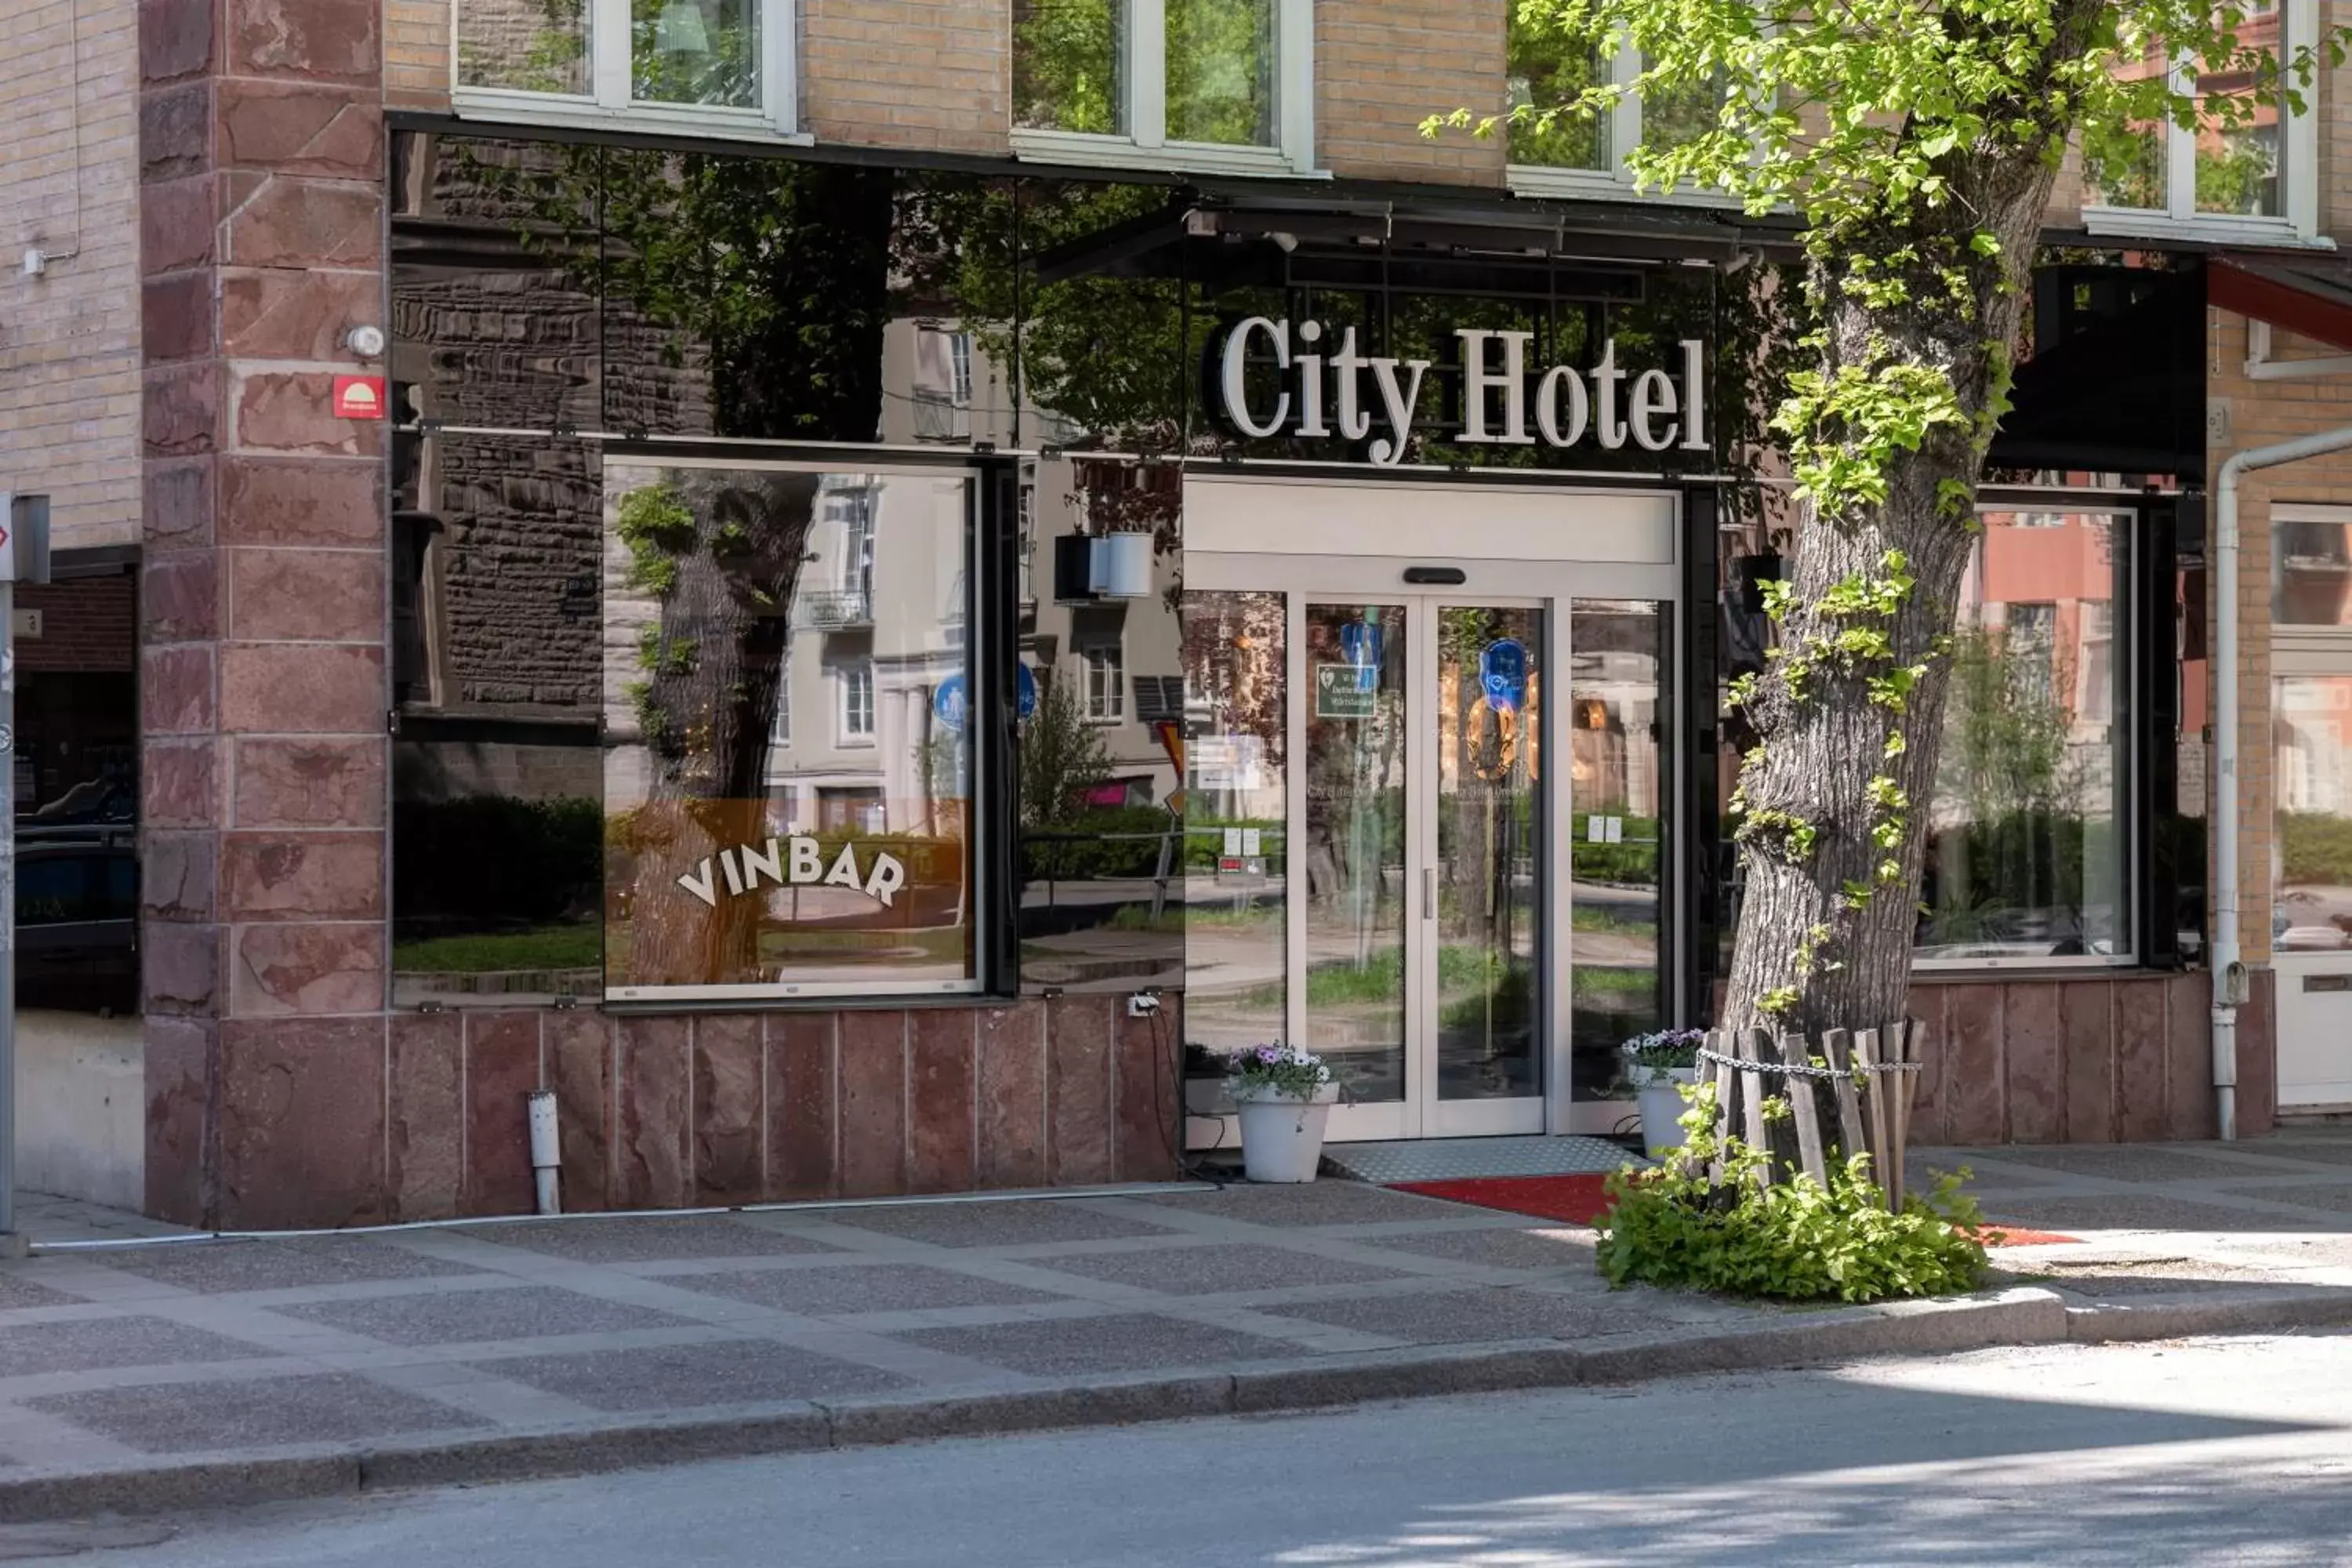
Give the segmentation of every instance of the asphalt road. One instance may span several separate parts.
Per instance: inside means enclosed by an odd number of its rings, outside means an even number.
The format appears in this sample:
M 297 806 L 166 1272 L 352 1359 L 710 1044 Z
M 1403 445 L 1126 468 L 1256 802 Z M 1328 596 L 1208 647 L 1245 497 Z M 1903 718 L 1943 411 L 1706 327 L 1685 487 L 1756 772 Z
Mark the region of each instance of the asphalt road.
M 563 1481 L 389 1495 L 175 1521 L 0 1529 L 0 1562 L 68 1562 L 101 1568 L 336 1568 L 352 1564 L 432 1564 L 436 1568 L 636 1568 L 691 1564 L 1090 1565 L 1120 1564 L 1449 1565 L 1874 1563 L 2341 1563 L 2352 1556 L 2352 1342 L 2342 1335 L 1990 1352 L 1941 1361 L 1689 1380 L 1612 1391 L 1532 1394 L 722 1463 Z

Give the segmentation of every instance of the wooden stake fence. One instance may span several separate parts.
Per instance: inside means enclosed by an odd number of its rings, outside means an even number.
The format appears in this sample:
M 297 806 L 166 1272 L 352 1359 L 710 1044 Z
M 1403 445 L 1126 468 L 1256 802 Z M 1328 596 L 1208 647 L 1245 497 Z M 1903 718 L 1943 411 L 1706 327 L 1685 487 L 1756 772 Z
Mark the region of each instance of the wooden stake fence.
M 1919 1070 L 1926 1026 L 1916 1018 L 1883 1029 L 1828 1030 L 1815 1049 L 1801 1034 L 1774 1036 L 1764 1030 L 1708 1032 L 1701 1047 L 1699 1080 L 1715 1083 L 1718 1137 L 1738 1136 L 1751 1148 L 1769 1151 L 1771 1146 L 1762 1102 L 1777 1093 L 1789 1101 L 1801 1170 L 1825 1186 L 1829 1178 L 1824 1133 L 1847 1154 L 1867 1151 L 1873 1175 L 1885 1191 L 1890 1209 L 1899 1212 L 1905 1198 L 1905 1162 L 1916 1073 Z M 1790 1091 L 1818 1080 L 1831 1084 L 1836 1126 L 1825 1130 L 1814 1093 Z M 1779 1161 L 1765 1165 L 1761 1178 L 1769 1184 L 1781 1176 Z M 1720 1160 L 1710 1164 L 1710 1176 L 1719 1183 L 1725 1173 Z

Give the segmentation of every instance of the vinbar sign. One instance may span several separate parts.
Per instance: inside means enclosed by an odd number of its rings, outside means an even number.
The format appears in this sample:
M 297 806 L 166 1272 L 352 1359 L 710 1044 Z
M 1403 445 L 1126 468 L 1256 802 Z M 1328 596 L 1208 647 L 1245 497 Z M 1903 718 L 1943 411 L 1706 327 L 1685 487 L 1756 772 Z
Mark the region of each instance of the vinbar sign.
M 1591 437 L 1602 448 L 1706 450 L 1703 341 L 1681 340 L 1679 376 L 1659 367 L 1634 371 L 1618 363 L 1616 340 L 1605 341 L 1600 359 L 1589 371 L 1567 364 L 1552 365 L 1531 382 L 1527 359 L 1531 331 L 1458 328 L 1463 416 L 1447 439 L 1466 445 L 1577 447 Z M 1375 412 L 1366 397 L 1366 372 L 1388 432 L 1368 444 L 1371 461 L 1386 467 L 1401 463 L 1433 361 L 1359 354 L 1355 327 L 1348 327 L 1328 353 L 1323 323 L 1258 317 L 1243 319 L 1229 331 L 1217 357 L 1216 398 L 1230 426 L 1249 437 L 1338 438 L 1360 443 L 1370 437 Z M 1269 355 L 1280 373 L 1281 391 L 1253 407 L 1248 375 L 1252 353 Z
M 711 909 L 719 907 L 720 876 L 730 898 L 758 892 L 763 877 L 773 885 L 835 885 L 860 891 L 888 908 L 907 879 L 904 866 L 897 857 L 883 851 L 873 852 L 866 875 L 860 877 L 854 843 L 844 844 L 829 869 L 824 867 L 820 842 L 810 837 L 768 838 L 764 850 L 747 845 L 722 851 L 714 858 L 705 858 L 695 871 L 677 876 L 676 884 Z

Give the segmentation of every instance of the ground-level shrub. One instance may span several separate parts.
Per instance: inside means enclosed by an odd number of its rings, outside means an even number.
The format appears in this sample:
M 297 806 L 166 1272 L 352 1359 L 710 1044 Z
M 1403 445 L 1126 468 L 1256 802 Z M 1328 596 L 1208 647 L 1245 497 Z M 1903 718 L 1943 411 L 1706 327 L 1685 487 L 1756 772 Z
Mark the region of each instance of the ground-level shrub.
M 1803 1175 L 1759 1187 L 1751 1178 L 1769 1156 L 1733 1139 L 1718 1144 L 1705 1133 L 1692 1142 L 1689 1162 L 1673 1156 L 1658 1167 L 1612 1175 L 1607 1189 L 1615 1205 L 1602 1216 L 1596 1260 L 1613 1286 L 1637 1283 L 1781 1300 L 1865 1302 L 1889 1298 L 1946 1295 L 1977 1289 L 1988 1268 L 1979 1212 L 1959 1187 L 1967 1173 L 1940 1176 L 1931 1195 L 1909 1196 L 1901 1213 L 1889 1213 L 1864 1155 L 1832 1166 L 1827 1188 Z M 1710 1184 L 1703 1163 L 1719 1149 L 1727 1165 L 1723 1185 Z

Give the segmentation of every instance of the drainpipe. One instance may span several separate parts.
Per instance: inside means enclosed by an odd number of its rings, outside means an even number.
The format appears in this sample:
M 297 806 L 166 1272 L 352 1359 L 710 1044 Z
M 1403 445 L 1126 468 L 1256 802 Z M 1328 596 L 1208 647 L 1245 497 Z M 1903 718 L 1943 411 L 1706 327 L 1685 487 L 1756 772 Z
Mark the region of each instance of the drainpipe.
M 2215 925 L 2211 956 L 2212 1082 L 2215 1089 L 2219 1137 L 2227 1142 L 2236 1138 L 2237 1014 L 2248 993 L 2240 937 L 2239 664 L 2239 482 L 2242 474 L 2352 448 L 2352 426 L 2233 454 L 2221 465 L 2217 489 L 2213 553 L 2216 606 L 2214 721 L 2217 770 L 2214 818 L 2217 828 L 2214 866 Z

